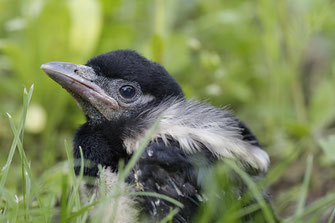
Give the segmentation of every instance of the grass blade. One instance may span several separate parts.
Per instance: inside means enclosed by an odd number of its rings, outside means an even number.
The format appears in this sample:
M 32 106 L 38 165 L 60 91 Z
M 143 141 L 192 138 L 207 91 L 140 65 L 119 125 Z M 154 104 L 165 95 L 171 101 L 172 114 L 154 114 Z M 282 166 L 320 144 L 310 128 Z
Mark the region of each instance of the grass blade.
M 161 220 L 160 223 L 163 223 L 172 222 L 173 218 L 179 211 L 180 210 L 176 208 L 172 210 L 171 210 L 168 215 Z
M 239 175 L 247 185 L 253 195 L 257 201 L 260 206 L 261 209 L 266 220 L 266 222 L 270 223 L 274 223 L 276 222 L 271 210 L 267 204 L 262 194 L 258 188 L 256 184 L 250 177 L 247 173 L 246 173 L 232 161 L 227 159 L 225 159 L 225 163 Z
M 304 179 L 301 190 L 300 194 L 300 198 L 297 203 L 297 207 L 295 212 L 295 216 L 299 216 L 303 213 L 306 200 L 307 196 L 308 189 L 311 175 L 313 163 L 313 156 L 309 155 L 307 159 L 307 166 L 305 174 Z
M 305 208 L 303 212 L 299 216 L 295 216 L 288 218 L 284 221 L 282 221 L 287 223 L 296 222 L 301 219 L 309 215 L 314 214 L 315 214 L 315 212 L 319 210 L 327 207 L 327 206 L 335 204 L 335 193 L 332 193 L 314 202 Z
M 14 134 L 14 138 L 12 143 L 7 161 L 5 165 L 2 169 L 3 173 L 4 172 L 1 178 L 0 185 L 0 189 L 3 188 L 6 182 L 9 170 L 17 145 L 20 144 L 21 151 L 23 150 L 22 143 L 22 138 L 20 141 L 20 136 L 23 137 L 23 134 L 25 122 L 28 106 L 29 106 L 33 91 L 34 87 L 34 85 L 32 85 L 28 93 L 25 87 L 25 90 L 24 88 L 23 112 L 21 116 L 20 122 L 18 130 L 15 129 L 15 126 L 13 121 L 11 115 L 7 113 L 7 114 L 9 118 L 12 129 Z M 26 156 L 23 160 L 27 161 Z M 1 195 L 1 191 L 3 190 L 0 190 L 0 197 Z M 27 165 L 28 163 L 24 164 Z M 28 173 L 29 174 L 30 170 Z
M 74 185 L 69 199 L 68 206 L 68 210 L 72 210 L 73 207 L 75 202 L 78 198 L 78 196 L 80 184 L 83 178 L 84 168 L 84 159 L 82 149 L 83 148 L 79 147 L 80 151 L 81 159 L 80 173 L 78 177 L 79 178 L 75 180 L 75 185 Z
M 28 107 L 32 96 L 33 90 L 33 85 L 32 85 L 28 93 L 25 87 L 24 91 L 23 110 L 23 111 L 19 126 L 19 128 L 22 130 L 17 132 L 13 119 L 10 119 L 10 124 L 12 131 L 14 135 L 21 135 L 21 139 L 18 140 L 17 146 L 21 161 L 21 166 L 22 184 L 23 204 L 25 212 L 25 220 L 29 219 L 28 218 L 28 211 L 29 207 L 28 203 L 30 202 L 31 184 L 31 178 L 32 176 L 28 159 L 23 148 L 23 141 L 24 129 L 26 118 Z
M 17 144 L 19 140 L 19 136 L 17 133 L 15 136 L 14 134 L 14 139 L 12 143 L 8 157 L 5 165 L 3 166 L 2 171 L 3 172 L 0 183 L 0 196 L 2 195 L 1 191 L 2 192 L 7 179 L 9 168 L 11 164 L 15 151 Z M 11 116 L 8 112 L 7 114 L 10 120 L 11 119 L 13 118 Z M 19 131 L 20 132 L 22 129 L 19 130 Z
M 121 170 L 119 181 L 123 182 L 126 177 L 130 172 L 140 158 L 140 157 L 149 143 L 151 139 L 151 138 L 155 131 L 161 119 L 161 117 L 159 117 L 155 122 L 153 125 L 146 134 L 137 150 L 132 156 L 130 160 L 126 166 L 122 172 Z
M 163 199 L 181 208 L 185 207 L 184 206 L 182 203 L 168 196 L 162 194 L 151 192 L 130 192 L 132 193 L 127 193 L 123 195 L 136 196 L 149 196 L 158 198 Z
M 335 207 L 332 212 L 328 221 L 328 223 L 330 223 L 334 222 L 335 214 Z
M 69 221 L 77 217 L 87 213 L 90 209 L 99 203 L 101 202 L 99 201 L 94 201 L 95 197 L 96 196 L 92 196 L 91 200 L 90 200 L 89 204 L 83 207 L 77 211 L 70 213 L 72 214 L 68 217 L 68 221 Z M 83 220 L 87 218 L 87 215 L 86 217 L 84 216 Z
M 257 203 L 255 204 L 253 204 L 246 207 L 242 209 L 235 214 L 237 215 L 233 217 L 236 219 L 240 219 L 245 216 L 255 212 L 260 209 L 260 205 Z
M 67 221 L 68 216 L 67 215 L 67 205 L 68 187 L 69 187 L 67 174 L 64 172 L 63 171 L 62 182 L 61 196 L 60 209 L 60 223 L 66 223 Z

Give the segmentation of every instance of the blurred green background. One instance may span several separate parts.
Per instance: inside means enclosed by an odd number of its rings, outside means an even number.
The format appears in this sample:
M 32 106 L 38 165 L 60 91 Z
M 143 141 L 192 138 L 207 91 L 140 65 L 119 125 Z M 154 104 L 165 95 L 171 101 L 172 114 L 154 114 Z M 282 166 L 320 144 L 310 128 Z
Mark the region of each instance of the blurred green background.
M 282 216 L 288 216 L 292 206 L 297 199 L 306 168 L 306 157 L 311 154 L 315 157 L 307 202 L 311 202 L 334 190 L 335 186 L 335 9 L 335 2 L 330 0 L 228 0 L 224 1 L 216 0 L 140 0 L 0 0 L 0 153 L 0 168 L 5 164 L 13 136 L 11 132 L 6 112 L 18 119 L 22 109 L 22 95 L 24 86 L 29 87 L 34 84 L 34 92 L 26 123 L 24 145 L 33 170 L 36 176 L 65 158 L 64 140 L 70 142 L 75 129 L 85 120 L 72 98 L 40 70 L 41 64 L 51 61 L 64 61 L 84 64 L 90 57 L 115 49 L 134 49 L 143 55 L 162 64 L 181 84 L 188 98 L 203 100 L 216 106 L 227 106 L 254 131 L 272 158 L 270 191 L 276 211 Z M 8 183 L 14 190 L 19 187 L 21 178 L 19 157 L 15 157 L 10 172 Z

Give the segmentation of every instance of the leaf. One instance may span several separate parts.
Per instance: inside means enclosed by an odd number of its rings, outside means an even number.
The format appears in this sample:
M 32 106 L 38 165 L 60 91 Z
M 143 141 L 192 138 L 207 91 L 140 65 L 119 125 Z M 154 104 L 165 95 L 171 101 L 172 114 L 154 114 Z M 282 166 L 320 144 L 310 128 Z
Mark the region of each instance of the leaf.
M 313 163 L 313 156 L 308 156 L 307 162 L 307 166 L 305 174 L 303 183 L 301 189 L 299 199 L 297 203 L 297 207 L 295 212 L 295 216 L 298 217 L 303 214 L 307 196 L 308 189 L 310 181 L 312 171 Z
M 320 83 L 320 85 L 315 90 L 313 95 L 312 96 L 309 108 L 309 113 L 311 125 L 314 128 L 321 128 L 328 124 L 330 122 L 335 118 L 335 98 L 334 85 L 331 81 L 327 80 L 323 81 L 325 82 Z
M 261 209 L 266 220 L 266 222 L 272 223 L 276 222 L 274 217 L 270 208 L 267 204 L 264 198 L 257 185 L 250 176 L 239 167 L 231 160 L 227 159 L 225 159 L 225 161 L 226 165 L 236 172 L 248 186 L 249 189 L 252 194 L 255 198 Z
M 288 120 L 284 122 L 284 126 L 287 132 L 288 132 L 292 135 L 298 138 L 306 137 L 306 136 L 310 135 L 311 131 L 308 124 L 296 121 L 297 120 Z
M 320 138 L 319 143 L 327 158 L 333 160 L 331 161 L 335 161 L 335 135 L 332 135 L 326 138 L 322 139 L 321 140 Z

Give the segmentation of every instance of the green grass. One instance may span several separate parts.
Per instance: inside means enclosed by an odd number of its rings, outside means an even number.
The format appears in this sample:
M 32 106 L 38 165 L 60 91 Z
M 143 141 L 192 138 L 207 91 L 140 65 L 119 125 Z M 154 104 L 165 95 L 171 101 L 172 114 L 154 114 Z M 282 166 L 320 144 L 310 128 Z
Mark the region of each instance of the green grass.
M 163 64 L 182 86 L 187 97 L 206 101 L 216 106 L 226 106 L 248 125 L 258 137 L 271 157 L 271 166 L 265 178 L 257 183 L 260 188 L 268 188 L 271 195 L 272 205 L 278 215 L 288 222 L 305 222 L 334 221 L 335 157 L 335 87 L 335 3 L 331 0 L 298 0 L 294 1 L 262 0 L 167 0 L 146 0 L 142 1 L 128 0 L 72 0 L 0 0 L 0 153 L 0 166 L 1 212 L 0 221 L 51 221 L 53 215 L 59 215 L 62 220 L 85 221 L 89 208 L 79 203 L 78 188 L 80 178 L 74 177 L 71 143 L 64 145 L 64 140 L 70 143 L 74 130 L 84 121 L 84 117 L 70 96 L 40 70 L 40 64 L 51 61 L 64 61 L 84 64 L 90 57 L 111 50 L 126 48 L 135 49 L 145 56 Z M 228 222 L 259 208 L 271 220 L 266 207 L 259 201 L 253 206 L 243 207 L 243 203 L 228 201 L 224 203 L 213 201 L 205 207 L 197 219 L 202 222 L 215 217 Z M 224 175 L 234 170 L 233 166 L 223 166 L 216 167 L 210 178 L 211 186 L 207 188 L 209 196 L 216 197 L 210 191 L 230 187 L 222 182 L 230 182 Z M 31 91 L 27 90 L 22 104 L 22 88 L 34 84 L 34 97 L 30 98 Z M 252 192 L 246 200 L 258 197 L 253 186 L 248 184 Z M 217 207 L 228 207 L 218 212 Z
M 33 86 L 28 92 L 24 89 L 23 111 L 17 128 L 14 123 L 12 117 L 8 114 L 14 137 L 7 161 L 1 172 L 0 191 L 1 196 L 0 211 L 0 220 L 6 222 L 51 222 L 58 221 L 62 223 L 69 222 L 87 222 L 90 211 L 94 206 L 97 214 L 89 222 L 101 222 L 106 204 L 113 199 L 118 199 L 119 196 L 151 196 L 164 199 L 176 205 L 176 207 L 183 208 L 182 204 L 175 200 L 164 195 L 146 192 L 121 193 L 120 184 L 130 172 L 146 147 L 160 120 L 159 118 L 144 138 L 139 148 L 125 167 L 120 166 L 119 180 L 115 187 L 107 196 L 102 195 L 99 200 L 93 196 L 88 204 L 84 204 L 80 201 L 79 188 L 83 178 L 84 159 L 81 149 L 81 165 L 80 174 L 76 178 L 73 168 L 73 156 L 66 141 L 64 147 L 68 157 L 67 161 L 46 171 L 42 176 L 36 178 L 32 174 L 31 165 L 23 148 L 24 125 L 28 108 L 33 92 Z M 271 207 L 264 199 L 261 187 L 233 161 L 226 159 L 222 164 L 213 169 L 211 175 L 206 182 L 207 193 L 209 197 L 202 207 L 203 211 L 197 216 L 196 221 L 205 222 L 215 219 L 220 222 L 239 222 L 242 217 L 252 212 L 259 210 L 257 220 L 260 215 L 262 221 L 272 223 L 277 221 Z M 311 174 L 313 162 L 313 157 L 309 155 L 304 179 L 294 215 L 283 220 L 288 223 L 308 221 L 306 217 L 322 215 L 325 210 L 335 204 L 335 193 L 326 196 L 306 206 L 306 200 Z M 22 186 L 21 190 L 13 191 L 6 187 L 6 181 L 16 150 L 19 154 L 21 167 Z M 234 187 L 231 180 L 225 181 L 232 171 L 238 175 L 247 186 L 249 191 L 240 199 L 231 200 L 228 194 Z M 174 214 L 178 214 L 178 208 L 172 210 L 161 222 L 170 222 Z M 234 208 L 222 215 L 216 215 L 227 203 Z M 244 199 L 257 201 L 248 206 L 242 205 L 240 200 Z M 212 195 L 218 196 L 222 189 L 225 189 L 224 197 L 216 200 Z M 334 209 L 329 218 L 330 223 L 334 217 Z M 268 182 L 260 181 L 264 185 Z
M 125 179 L 137 162 L 148 143 L 160 120 L 159 118 L 144 138 L 139 148 L 124 168 L 120 167 L 119 177 L 118 182 L 115 187 L 107 196 L 102 196 L 97 200 L 93 195 L 88 204 L 82 204 L 80 201 L 79 188 L 83 178 L 84 158 L 80 147 L 81 157 L 81 168 L 78 178 L 74 172 L 74 167 L 72 154 L 67 143 L 65 141 L 65 147 L 68 158 L 62 169 L 58 178 L 54 178 L 48 183 L 60 189 L 59 194 L 54 194 L 50 191 L 43 191 L 43 193 L 39 193 L 39 189 L 45 184 L 44 179 L 33 179 L 31 172 L 31 167 L 23 149 L 23 133 L 24 125 L 29 104 L 33 90 L 33 85 L 28 93 L 24 88 L 24 97 L 23 110 L 18 129 L 17 130 L 10 114 L 8 115 L 14 136 L 14 139 L 6 165 L 2 168 L 0 194 L 2 198 L 0 207 L 1 213 L 0 220 L 15 222 L 49 222 L 58 217 L 61 223 L 70 222 L 86 222 L 89 216 L 89 212 L 93 207 L 97 207 L 96 212 L 102 215 L 107 203 L 114 199 L 118 199 L 119 196 L 150 196 L 160 198 L 175 204 L 177 207 L 182 208 L 183 204 L 165 195 L 147 192 L 120 193 L 120 185 Z M 22 170 L 21 174 L 22 180 L 22 191 L 16 191 L 14 194 L 5 188 L 6 181 L 16 148 L 18 148 Z M 178 209 L 171 212 L 162 222 L 166 222 L 175 214 Z M 95 216 L 92 222 L 101 222 L 102 216 Z M 59 205 L 55 204 L 55 200 L 59 200 Z

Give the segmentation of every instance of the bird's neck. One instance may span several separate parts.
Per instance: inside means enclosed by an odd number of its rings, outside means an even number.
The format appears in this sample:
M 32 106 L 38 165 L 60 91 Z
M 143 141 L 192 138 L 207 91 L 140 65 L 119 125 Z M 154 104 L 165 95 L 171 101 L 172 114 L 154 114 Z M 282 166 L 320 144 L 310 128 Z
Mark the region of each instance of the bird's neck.
M 80 171 L 80 163 L 81 157 L 80 148 L 81 148 L 83 155 L 85 165 L 84 170 L 84 175 L 91 177 L 97 177 L 99 170 L 98 166 L 100 165 L 103 167 L 110 167 L 114 172 L 118 171 L 119 162 L 123 159 L 127 163 L 129 156 L 123 147 L 121 137 L 123 126 L 123 124 L 115 122 L 113 123 L 107 121 L 105 122 L 92 122 L 88 121 L 88 122 L 81 126 L 77 131 L 74 138 L 74 147 L 73 152 L 75 161 L 75 171 L 78 175 Z

